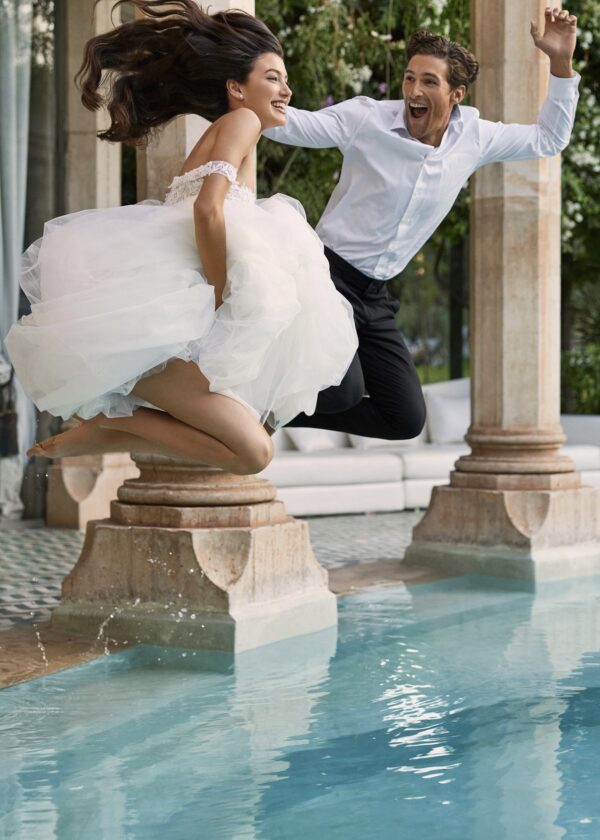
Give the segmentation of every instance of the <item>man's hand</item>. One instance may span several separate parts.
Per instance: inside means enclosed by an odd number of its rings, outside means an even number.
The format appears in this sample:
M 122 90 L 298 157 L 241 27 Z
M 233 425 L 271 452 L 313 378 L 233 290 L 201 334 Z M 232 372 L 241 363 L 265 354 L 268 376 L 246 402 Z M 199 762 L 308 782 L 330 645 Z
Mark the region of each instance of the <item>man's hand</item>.
M 577 18 L 566 10 L 547 7 L 544 14 L 545 22 L 543 35 L 533 21 L 530 28 L 531 35 L 536 47 L 549 56 L 551 73 L 556 76 L 563 77 L 571 77 L 573 74 L 571 61 L 575 50 L 577 29 Z

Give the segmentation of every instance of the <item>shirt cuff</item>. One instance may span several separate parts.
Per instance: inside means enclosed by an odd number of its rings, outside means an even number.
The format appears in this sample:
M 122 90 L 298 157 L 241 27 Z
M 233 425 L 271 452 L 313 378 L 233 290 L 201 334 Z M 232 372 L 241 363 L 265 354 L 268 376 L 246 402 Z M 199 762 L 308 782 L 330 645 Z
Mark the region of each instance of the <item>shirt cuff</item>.
M 548 93 L 548 97 L 554 99 L 571 99 L 577 91 L 581 77 L 575 70 L 573 77 L 558 77 L 550 74 Z

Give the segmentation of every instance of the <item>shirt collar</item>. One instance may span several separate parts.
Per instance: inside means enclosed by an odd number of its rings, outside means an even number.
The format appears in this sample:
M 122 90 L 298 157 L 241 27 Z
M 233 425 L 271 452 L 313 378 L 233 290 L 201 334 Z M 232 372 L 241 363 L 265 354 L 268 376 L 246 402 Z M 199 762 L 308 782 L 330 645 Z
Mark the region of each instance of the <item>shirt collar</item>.
M 396 131 L 411 138 L 406 124 L 405 109 L 406 108 L 404 100 L 400 100 L 398 104 L 398 110 L 390 127 L 392 131 Z M 460 106 L 455 106 L 451 115 L 447 131 L 460 130 L 464 124 L 462 113 Z

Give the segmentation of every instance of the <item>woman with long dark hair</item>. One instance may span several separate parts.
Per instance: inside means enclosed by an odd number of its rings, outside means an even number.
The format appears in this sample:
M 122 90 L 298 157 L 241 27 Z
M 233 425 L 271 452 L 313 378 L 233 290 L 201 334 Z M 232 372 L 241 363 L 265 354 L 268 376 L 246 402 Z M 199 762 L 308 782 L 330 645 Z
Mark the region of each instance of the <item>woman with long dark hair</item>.
M 43 237 L 26 251 L 23 284 L 33 311 L 12 327 L 6 342 L 19 378 L 38 407 L 65 418 L 78 415 L 80 425 L 35 446 L 30 452 L 51 457 L 112 451 L 131 451 L 188 457 L 238 473 L 253 473 L 265 467 L 272 457 L 272 443 L 262 424 L 279 427 L 301 412 L 313 413 L 319 390 L 340 382 L 355 353 L 357 342 L 351 309 L 333 287 L 321 244 L 291 199 L 278 195 L 258 202 L 252 190 L 254 150 L 263 129 L 284 124 L 290 95 L 280 43 L 261 21 L 238 10 L 209 15 L 192 0 L 173 0 L 166 9 L 161 0 L 131 0 L 145 16 L 88 41 L 79 78 L 84 106 L 95 110 L 105 101 L 112 123 L 99 135 L 103 140 L 138 143 L 177 115 L 196 113 L 212 121 L 169 188 L 165 202 L 145 202 L 132 206 L 79 212 L 48 222 Z

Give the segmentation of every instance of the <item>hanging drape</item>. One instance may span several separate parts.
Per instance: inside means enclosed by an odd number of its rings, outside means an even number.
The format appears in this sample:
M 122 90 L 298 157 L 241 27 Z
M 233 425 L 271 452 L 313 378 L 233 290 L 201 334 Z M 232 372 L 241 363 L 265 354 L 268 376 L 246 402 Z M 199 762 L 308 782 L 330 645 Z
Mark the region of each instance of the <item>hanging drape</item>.
M 0 0 L 0 378 L 7 369 L 3 340 L 10 326 L 17 317 L 19 301 L 20 258 L 23 245 L 25 213 L 30 83 L 32 16 L 32 0 Z M 34 419 L 32 408 L 17 381 L 16 387 L 16 404 L 19 417 L 19 442 L 22 454 L 0 459 L 0 517 L 17 518 L 21 513 L 20 487 L 25 463 L 24 451 L 31 442 Z

